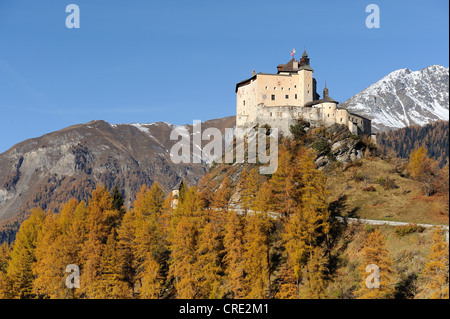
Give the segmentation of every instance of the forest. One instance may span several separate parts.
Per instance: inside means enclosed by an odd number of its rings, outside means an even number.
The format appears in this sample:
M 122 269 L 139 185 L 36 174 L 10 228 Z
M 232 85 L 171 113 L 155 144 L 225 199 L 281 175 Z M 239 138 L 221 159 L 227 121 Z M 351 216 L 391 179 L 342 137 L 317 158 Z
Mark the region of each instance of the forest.
M 278 298 L 282 299 L 361 298 L 449 298 L 448 247 L 441 230 L 437 228 L 426 238 L 414 224 L 403 232 L 416 233 L 418 245 L 429 248 L 419 265 L 413 281 L 403 276 L 406 271 L 390 253 L 387 243 L 391 235 L 383 229 L 344 225 L 337 221 L 327 200 L 326 174 L 316 169 L 314 152 L 295 140 L 284 140 L 280 149 L 278 171 L 270 176 L 259 175 L 257 166 L 246 166 L 238 176 L 227 173 L 219 180 L 212 172 L 208 173 L 196 187 L 182 183 L 176 207 L 171 194 L 166 195 L 156 182 L 150 187 L 143 185 L 130 209 L 124 208 L 122 195 L 118 187 L 111 190 L 99 185 L 92 193 L 89 201 L 68 200 L 58 214 L 37 208 L 21 226 L 13 244 L 3 243 L 0 247 L 0 298 L 58 298 L 122 298 L 245 299 Z M 449 185 L 442 182 L 448 174 L 448 164 L 442 169 L 436 166 L 423 147 L 411 153 L 407 169 L 412 178 L 430 186 L 424 188 L 424 192 L 434 187 L 435 194 L 447 190 Z M 369 289 L 366 284 L 366 265 L 375 264 L 380 268 L 381 280 L 379 289 Z M 78 265 L 81 273 L 79 289 L 66 287 L 66 268 L 69 264 Z M 355 257 L 350 254 L 348 248 L 356 242 L 355 237 L 359 240 Z M 233 201 L 239 203 L 239 210 L 230 207 Z
M 426 148 L 430 157 L 438 161 L 438 162 L 441 167 L 446 164 L 446 160 L 449 156 L 449 121 L 438 121 L 423 126 L 417 125 L 408 126 L 408 127 L 392 131 L 379 133 L 377 135 L 377 142 L 379 149 L 386 153 L 392 152 L 398 157 L 408 159 L 413 150 L 417 149 L 422 146 Z

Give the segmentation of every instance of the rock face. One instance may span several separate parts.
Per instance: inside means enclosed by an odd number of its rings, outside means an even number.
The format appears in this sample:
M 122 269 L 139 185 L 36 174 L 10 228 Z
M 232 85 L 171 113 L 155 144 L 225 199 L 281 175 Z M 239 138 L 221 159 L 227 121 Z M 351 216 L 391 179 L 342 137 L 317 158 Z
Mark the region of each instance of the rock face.
M 393 72 L 369 87 L 341 104 L 340 106 L 350 111 L 368 118 L 372 120 L 372 132 L 386 131 L 405 127 L 413 124 L 424 125 L 437 120 L 449 120 L 449 69 L 439 65 L 433 65 L 418 71 L 412 71 L 408 69 L 401 69 Z
M 318 154 L 315 162 L 319 170 L 326 169 L 333 160 L 346 164 L 362 158 L 367 147 L 365 143 L 361 141 L 360 137 L 351 134 L 345 126 L 336 124 L 326 130 L 331 134 L 326 142 L 327 145 L 323 151 Z
M 167 192 L 182 179 L 186 179 L 189 185 L 196 184 L 205 174 L 207 167 L 205 160 L 201 163 L 174 164 L 170 158 L 170 149 L 177 141 L 170 141 L 170 134 L 173 129 L 182 128 L 168 123 L 130 124 L 112 125 L 103 121 L 96 121 L 85 124 L 77 125 L 33 139 L 26 140 L 0 155 L 0 221 L 12 218 L 29 209 L 37 206 L 47 209 L 58 210 L 59 204 L 73 197 L 86 201 L 91 190 L 101 183 L 110 188 L 116 185 L 124 191 L 127 205 L 131 203 L 142 184 L 150 185 L 157 180 Z M 234 126 L 235 116 L 202 123 L 202 130 L 213 126 L 223 132 L 225 128 Z M 192 134 L 192 124 L 184 127 Z

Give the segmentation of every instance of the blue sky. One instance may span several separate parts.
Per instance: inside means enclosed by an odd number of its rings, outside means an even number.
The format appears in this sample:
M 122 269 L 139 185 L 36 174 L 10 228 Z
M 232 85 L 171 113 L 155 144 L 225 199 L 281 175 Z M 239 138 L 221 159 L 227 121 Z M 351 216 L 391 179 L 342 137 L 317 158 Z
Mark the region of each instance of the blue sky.
M 191 123 L 195 119 L 206 120 L 235 114 L 235 83 L 249 77 L 253 69 L 257 72 L 275 72 L 278 64 L 288 62 L 291 48 L 296 48 L 298 57 L 306 47 L 321 93 L 325 80 L 333 98 L 342 102 L 396 69 L 405 68 L 417 70 L 436 63 L 448 67 L 449 53 L 449 4 L 447 0 L 411 1 L 346 0 L 342 1 L 262 0 L 192 1 L 44 0 L 0 0 L 0 153 L 21 141 L 72 125 L 101 119 L 113 123 L 145 123 L 163 121 L 179 124 Z M 81 29 L 66 29 L 66 4 L 75 3 L 81 8 Z M 380 7 L 381 28 L 366 29 L 366 5 L 376 3 Z

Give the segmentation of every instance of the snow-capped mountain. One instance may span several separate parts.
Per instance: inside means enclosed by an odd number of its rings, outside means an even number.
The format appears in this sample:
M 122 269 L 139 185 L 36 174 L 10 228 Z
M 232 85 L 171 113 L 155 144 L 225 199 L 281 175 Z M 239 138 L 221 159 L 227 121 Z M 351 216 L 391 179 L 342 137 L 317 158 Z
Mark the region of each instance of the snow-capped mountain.
M 364 116 L 372 120 L 372 129 L 374 132 L 383 131 L 400 128 L 415 124 L 424 125 L 433 121 L 440 120 L 449 120 L 449 69 L 439 65 L 433 65 L 418 71 L 412 71 L 408 69 L 401 69 L 393 72 L 374 84 L 342 103 L 340 106 L 347 109 L 351 112 Z

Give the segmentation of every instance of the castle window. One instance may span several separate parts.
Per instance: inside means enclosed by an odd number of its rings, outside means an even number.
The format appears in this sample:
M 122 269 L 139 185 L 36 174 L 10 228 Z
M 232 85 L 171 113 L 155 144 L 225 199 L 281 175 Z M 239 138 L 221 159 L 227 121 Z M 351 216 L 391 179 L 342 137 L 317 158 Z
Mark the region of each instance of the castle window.
M 284 87 L 280 88 L 283 90 L 281 91 L 284 91 Z
M 268 90 L 268 86 L 265 86 L 265 89 Z
M 294 84 L 294 88 L 297 88 L 296 84 L 295 86 Z
M 285 95 L 285 98 L 288 99 L 289 99 L 289 95 Z
M 343 118 L 342 119 L 341 117 L 340 122 L 343 122 Z
M 295 99 L 299 98 L 298 97 L 297 93 L 296 95 L 295 93 Z
M 289 91 L 291 91 L 291 88 L 288 88 Z
M 271 100 L 274 101 L 275 99 L 275 95 L 271 95 Z
M 330 117 L 330 114 L 328 114 L 328 117 Z
M 277 87 L 274 87 L 274 90 L 277 90 Z
M 243 106 L 245 106 L 245 99 L 243 102 Z
M 270 112 L 270 116 L 272 117 L 272 112 Z

